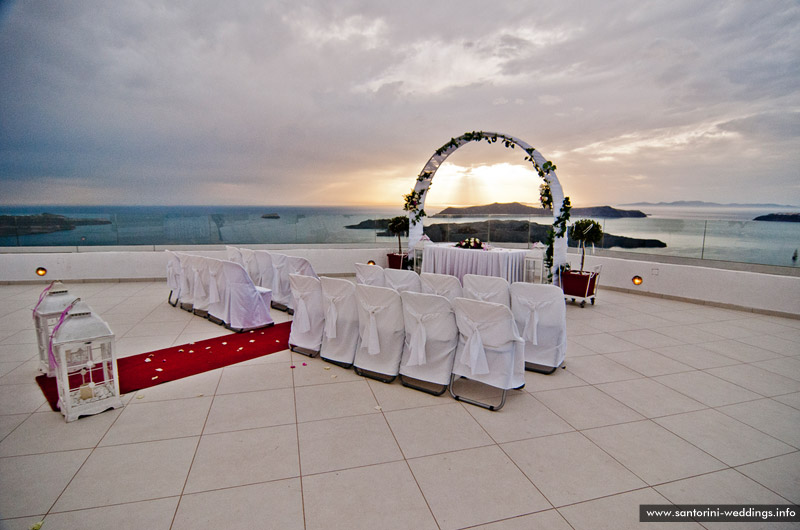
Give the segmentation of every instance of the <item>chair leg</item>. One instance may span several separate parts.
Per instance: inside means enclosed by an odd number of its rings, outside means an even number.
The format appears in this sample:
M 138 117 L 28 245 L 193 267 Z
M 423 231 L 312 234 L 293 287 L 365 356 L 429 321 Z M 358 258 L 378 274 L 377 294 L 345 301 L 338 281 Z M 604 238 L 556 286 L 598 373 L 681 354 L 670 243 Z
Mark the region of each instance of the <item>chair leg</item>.
M 543 374 L 548 375 L 553 373 L 557 370 L 558 366 L 554 367 L 533 363 L 525 362 L 525 370 Z
M 505 405 L 507 390 L 503 389 L 500 403 L 497 405 L 492 405 L 461 396 L 457 395 L 454 390 L 455 374 L 451 374 L 451 379 L 449 387 L 451 396 L 457 401 L 461 401 L 493 411 L 498 411 Z
M 168 296 L 168 302 L 171 306 L 176 307 L 178 303 L 179 299 L 177 296 L 176 299 L 174 303 L 172 301 L 173 290 L 170 290 L 170 292 Z
M 346 369 L 350 369 L 353 365 L 353 363 L 347 363 L 330 359 L 321 356 L 320 358 L 325 361 L 329 363 L 333 364 Z
M 289 344 L 290 350 L 297 353 L 313 358 L 319 354 L 319 350 L 313 350 L 291 344 Z
M 435 384 L 413 378 L 407 377 L 401 374 L 400 376 L 400 381 L 403 386 L 427 393 L 436 396 L 441 396 L 447 389 L 449 385 L 435 385 Z
M 391 383 L 395 380 L 397 376 L 391 376 L 384 374 L 379 373 L 353 366 L 355 373 L 360 376 L 365 377 L 372 379 L 377 380 L 384 383 Z

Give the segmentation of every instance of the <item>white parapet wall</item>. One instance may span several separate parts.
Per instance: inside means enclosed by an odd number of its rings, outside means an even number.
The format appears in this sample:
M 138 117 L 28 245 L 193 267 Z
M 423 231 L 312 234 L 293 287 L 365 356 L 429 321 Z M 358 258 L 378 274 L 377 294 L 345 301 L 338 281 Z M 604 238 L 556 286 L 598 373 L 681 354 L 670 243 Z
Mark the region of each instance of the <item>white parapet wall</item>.
M 628 291 L 752 310 L 800 317 L 800 277 L 713 268 L 689 265 L 671 264 L 596 256 L 586 256 L 586 267 L 590 269 L 597 265 L 602 265 L 598 298 L 602 299 L 603 286 Z M 95 247 L 90 250 L 75 252 L 58 252 L 48 248 L 24 253 L 0 253 L 0 282 L 7 283 L 59 280 L 76 281 L 161 279 L 166 277 L 167 254 L 160 247 L 130 248 Z M 321 248 L 317 246 L 298 248 L 255 247 L 307 258 L 318 273 L 325 275 L 343 275 L 354 274 L 354 263 L 374 260 L 378 265 L 387 266 L 387 253 L 394 251 L 388 248 Z M 225 259 L 227 252 L 221 247 L 172 247 L 172 249 Z M 45 267 L 48 272 L 44 278 L 36 277 L 37 267 Z M 637 286 L 632 283 L 632 277 L 642 276 L 643 283 Z

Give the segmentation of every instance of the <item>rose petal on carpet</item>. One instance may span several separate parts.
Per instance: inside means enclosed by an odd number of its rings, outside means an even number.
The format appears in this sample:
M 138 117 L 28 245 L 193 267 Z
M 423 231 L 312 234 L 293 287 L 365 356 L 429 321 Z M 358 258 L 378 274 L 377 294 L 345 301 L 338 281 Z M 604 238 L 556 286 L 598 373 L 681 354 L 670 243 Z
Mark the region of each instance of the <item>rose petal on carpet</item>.
M 117 365 L 120 393 L 125 394 L 248 360 L 288 349 L 288 339 L 292 322 L 283 322 L 267 328 L 223 336 L 117 359 Z M 53 411 L 57 411 L 58 394 L 56 378 L 43 374 L 35 378 Z

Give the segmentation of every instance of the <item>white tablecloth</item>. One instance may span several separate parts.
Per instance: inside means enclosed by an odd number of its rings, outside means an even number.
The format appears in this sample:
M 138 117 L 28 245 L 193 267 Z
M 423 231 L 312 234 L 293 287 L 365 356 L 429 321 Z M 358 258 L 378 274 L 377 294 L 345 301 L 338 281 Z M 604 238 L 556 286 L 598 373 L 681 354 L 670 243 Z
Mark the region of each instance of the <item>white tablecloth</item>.
M 524 281 L 525 260 L 528 250 L 524 249 L 513 249 L 493 248 L 489 250 L 465 249 L 455 247 L 453 243 L 446 244 L 426 245 L 423 252 L 422 271 L 457 276 L 461 282 L 465 274 L 474 274 L 488 276 L 496 276 L 504 278 L 510 282 Z

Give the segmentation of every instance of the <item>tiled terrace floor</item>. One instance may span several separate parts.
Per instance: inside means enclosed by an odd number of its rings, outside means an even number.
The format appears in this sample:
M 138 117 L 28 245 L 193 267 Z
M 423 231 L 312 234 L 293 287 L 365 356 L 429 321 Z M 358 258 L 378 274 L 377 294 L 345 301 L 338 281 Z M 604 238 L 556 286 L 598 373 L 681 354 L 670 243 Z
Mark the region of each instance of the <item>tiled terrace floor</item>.
M 476 527 L 498 529 L 616 529 L 637 527 L 639 503 L 800 503 L 800 321 L 602 290 L 595 307 L 568 306 L 569 347 L 565 369 L 548 376 L 528 372 L 525 389 L 512 392 L 505 408 L 496 413 L 392 384 L 368 381 L 347 370 L 286 351 L 125 396 L 126 407 L 66 424 L 59 413 L 50 411 L 35 382 L 37 355 L 30 310 L 43 286 L 0 286 L 0 529 L 25 529 L 44 519 L 43 530 L 80 528 L 147 529 L 451 529 Z M 115 330 L 120 357 L 219 335 L 224 329 L 167 304 L 165 283 L 72 283 L 70 292 L 82 297 Z M 665 529 L 703 528 L 700 524 L 668 523 Z M 737 524 L 734 528 L 759 528 L 754 524 Z M 288 317 L 273 311 L 277 322 Z

